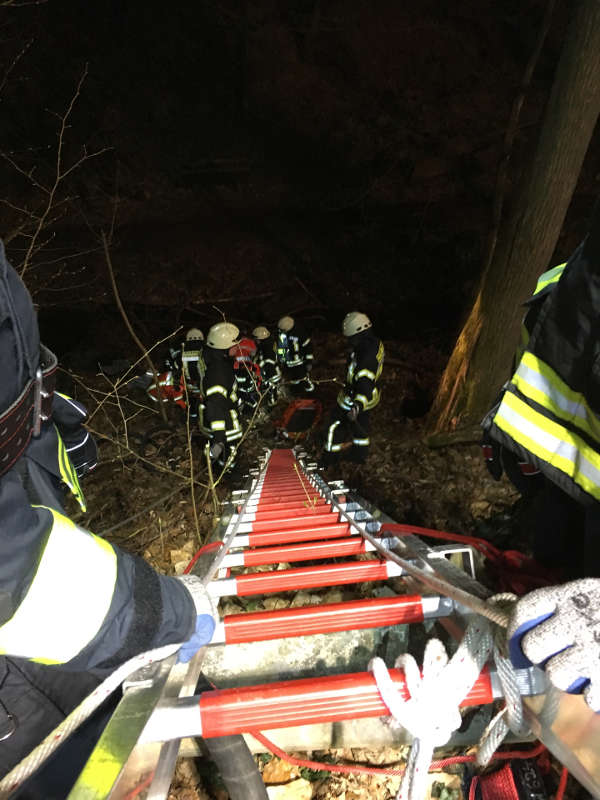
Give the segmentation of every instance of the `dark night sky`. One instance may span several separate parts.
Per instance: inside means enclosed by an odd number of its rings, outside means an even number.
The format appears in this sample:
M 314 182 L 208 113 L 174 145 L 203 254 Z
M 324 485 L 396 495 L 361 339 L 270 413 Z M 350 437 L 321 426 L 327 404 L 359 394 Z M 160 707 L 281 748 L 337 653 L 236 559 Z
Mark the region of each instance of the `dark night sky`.
M 148 303 L 208 317 L 207 301 L 238 298 L 228 309 L 235 318 L 272 320 L 286 310 L 317 316 L 316 324 L 335 324 L 348 306 L 363 305 L 378 319 L 386 336 L 402 336 L 418 327 L 440 330 L 451 339 L 474 291 L 489 224 L 496 172 L 509 112 L 534 43 L 545 6 L 536 0 L 399 2 L 395 0 L 273 0 L 176 3 L 106 0 L 51 0 L 45 5 L 3 10 L 4 72 L 30 39 L 32 45 L 13 68 L 2 92 L 3 118 L 0 148 L 48 182 L 52 179 L 57 118 L 48 112 L 65 109 L 86 63 L 89 72 L 72 116 L 65 153 L 68 163 L 82 147 L 112 149 L 74 172 L 58 194 L 72 197 L 42 260 L 58 260 L 63 274 L 55 278 L 56 265 L 31 268 L 30 284 L 43 305 L 69 302 L 82 308 L 111 298 L 99 253 L 61 261 L 66 255 L 97 247 L 97 232 L 109 226 L 118 185 L 117 231 L 113 254 L 125 301 L 134 304 Z M 560 2 L 525 102 L 511 164 L 511 189 L 532 152 L 573 3 Z M 595 136 L 556 255 L 567 255 L 582 235 L 600 170 L 600 147 Z M 0 166 L 7 197 L 13 205 L 39 208 L 40 194 L 6 162 Z M 19 214 L 7 208 L 2 235 L 14 229 Z M 23 241 L 16 237 L 8 247 L 14 262 L 22 257 Z M 324 305 L 317 310 L 301 283 Z M 74 294 L 62 291 L 69 283 L 83 287 Z

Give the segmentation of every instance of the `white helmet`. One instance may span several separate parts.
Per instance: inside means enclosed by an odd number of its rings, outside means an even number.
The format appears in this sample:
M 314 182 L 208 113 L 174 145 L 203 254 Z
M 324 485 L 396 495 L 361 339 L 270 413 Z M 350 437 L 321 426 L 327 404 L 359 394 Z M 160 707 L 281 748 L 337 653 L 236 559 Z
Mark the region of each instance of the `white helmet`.
M 207 345 L 211 348 L 219 350 L 228 350 L 238 342 L 239 330 L 235 325 L 225 322 L 214 324 L 210 329 L 207 338 Z
M 347 314 L 344 318 L 342 328 L 344 336 L 349 337 L 368 329 L 373 325 L 367 315 L 361 312 L 354 311 Z
M 294 326 L 295 322 L 294 318 L 290 316 L 283 316 L 278 322 L 278 327 L 281 331 L 286 332 L 291 331 Z
M 269 330 L 264 326 L 257 326 L 252 332 L 253 337 L 260 341 L 265 340 L 269 338 L 270 334 Z
M 204 341 L 204 336 L 202 331 L 196 328 L 190 328 L 186 334 L 186 341 L 193 340 L 197 340 Z

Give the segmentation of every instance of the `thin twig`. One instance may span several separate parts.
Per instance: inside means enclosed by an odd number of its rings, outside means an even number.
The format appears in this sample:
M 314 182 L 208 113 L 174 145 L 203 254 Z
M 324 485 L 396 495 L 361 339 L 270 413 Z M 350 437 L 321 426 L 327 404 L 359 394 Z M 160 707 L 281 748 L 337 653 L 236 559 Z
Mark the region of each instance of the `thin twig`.
M 106 262 L 116 303 L 127 328 L 131 336 L 143 354 L 144 359 L 152 372 L 156 387 L 157 387 L 159 411 L 164 422 L 167 423 L 167 419 L 166 410 L 160 396 L 160 391 L 158 373 L 153 361 L 150 357 L 149 352 L 145 347 L 135 332 L 124 309 L 117 286 L 111 258 L 108 240 L 104 231 L 102 231 L 102 239 Z

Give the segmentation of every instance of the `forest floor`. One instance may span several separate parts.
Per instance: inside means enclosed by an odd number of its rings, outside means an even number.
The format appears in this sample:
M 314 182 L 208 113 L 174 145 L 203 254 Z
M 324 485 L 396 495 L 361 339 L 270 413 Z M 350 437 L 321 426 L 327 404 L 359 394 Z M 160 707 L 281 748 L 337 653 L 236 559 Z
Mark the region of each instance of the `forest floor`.
M 73 515 L 78 521 L 130 552 L 139 554 L 160 571 L 170 574 L 180 573 L 202 542 L 210 536 L 221 502 L 236 485 L 224 478 L 213 492 L 206 489 L 207 473 L 203 447 L 189 434 L 183 417 L 168 431 L 145 394 L 120 387 L 117 378 L 104 375 L 71 375 L 73 391 L 91 410 L 90 427 L 100 440 L 100 465 L 84 486 L 90 511 L 85 517 Z M 443 358 L 435 349 L 407 343 L 386 342 L 388 361 L 382 377 L 382 401 L 372 416 L 371 452 L 365 468 L 343 462 L 336 477 L 346 479 L 347 484 L 398 522 L 489 538 L 499 547 L 528 550 L 526 531 L 518 523 L 518 495 L 505 478 L 495 483 L 488 474 L 477 442 L 432 449 L 423 443 L 423 420 L 408 415 L 423 412 L 422 404 L 430 397 L 443 365 Z M 297 768 L 269 756 L 258 758 L 272 800 L 356 800 L 373 797 L 383 800 L 395 797 L 399 779 L 376 776 L 336 775 Z M 325 410 L 321 426 L 305 445 L 311 455 L 320 455 L 329 409 L 333 407 L 344 372 L 343 340 L 329 335 L 317 339 L 314 375 Z M 170 800 L 227 800 L 228 796 L 208 762 L 181 761 L 170 794 Z M 285 401 L 249 432 L 239 457 L 240 472 L 252 465 L 265 448 L 286 445 L 276 433 L 273 421 L 285 407 Z M 308 758 L 396 765 L 405 755 L 404 751 L 375 752 L 351 750 L 309 754 Z M 458 775 L 438 773 L 433 796 L 456 800 L 462 797 Z M 549 786 L 556 786 L 556 768 L 550 768 Z M 196 483 L 192 497 L 190 476 Z

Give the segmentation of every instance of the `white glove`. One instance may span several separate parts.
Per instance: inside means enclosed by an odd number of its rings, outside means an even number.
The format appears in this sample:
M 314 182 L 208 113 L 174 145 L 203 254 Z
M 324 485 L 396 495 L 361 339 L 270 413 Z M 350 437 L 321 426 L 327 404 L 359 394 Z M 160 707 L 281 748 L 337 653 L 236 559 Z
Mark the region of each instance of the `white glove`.
M 520 600 L 515 606 L 508 630 L 509 644 L 512 659 L 515 666 L 525 666 L 523 655 L 532 663 L 542 666 L 553 684 L 559 689 L 573 693 L 583 693 L 587 704 L 595 711 L 600 711 L 600 579 L 588 578 L 558 586 L 535 590 Z
M 214 461 L 218 459 L 224 451 L 224 447 L 222 443 L 218 442 L 214 442 L 210 447 L 210 458 Z
M 219 621 L 218 613 L 212 599 L 206 590 L 200 578 L 190 575 L 183 575 L 176 578 L 182 582 L 192 597 L 197 613 L 195 629 L 189 640 L 182 645 L 179 652 L 178 661 L 187 663 L 201 647 L 207 644 L 211 641 L 216 625 Z

